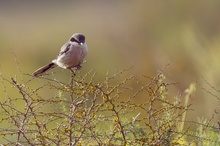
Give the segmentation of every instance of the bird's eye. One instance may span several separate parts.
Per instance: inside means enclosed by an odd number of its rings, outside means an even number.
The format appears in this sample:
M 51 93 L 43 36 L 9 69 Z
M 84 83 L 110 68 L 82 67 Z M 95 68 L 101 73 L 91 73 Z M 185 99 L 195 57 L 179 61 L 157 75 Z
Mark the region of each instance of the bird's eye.
M 73 37 L 69 40 L 72 42 L 79 42 L 74 38 Z

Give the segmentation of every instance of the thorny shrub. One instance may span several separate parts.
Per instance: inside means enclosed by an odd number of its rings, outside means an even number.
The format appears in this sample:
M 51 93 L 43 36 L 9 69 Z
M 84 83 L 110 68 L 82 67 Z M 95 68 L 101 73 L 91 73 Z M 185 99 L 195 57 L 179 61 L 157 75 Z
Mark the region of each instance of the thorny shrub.
M 7 78 L 0 73 L 1 82 L 5 95 L 1 95 L 0 106 L 1 107 L 0 118 L 1 123 L 0 130 L 1 144 L 6 145 L 30 145 L 34 146 L 41 145 L 133 145 L 188 145 L 219 144 L 219 134 L 213 131 L 217 129 L 215 125 L 211 125 L 209 121 L 201 118 L 197 132 L 192 132 L 189 127 L 184 127 L 185 119 L 185 115 L 190 109 L 189 99 L 195 88 L 193 83 L 189 88 L 185 96 L 185 104 L 182 104 L 178 98 L 171 98 L 168 94 L 168 87 L 176 86 L 175 84 L 167 83 L 162 69 L 155 77 L 142 76 L 141 80 L 132 75 L 127 77 L 123 74 L 129 70 L 126 69 L 112 75 L 107 74 L 104 80 L 98 82 L 93 79 L 97 76 L 92 70 L 84 75 L 78 75 L 70 78 L 70 82 L 66 83 L 46 75 L 44 77 L 34 78 L 28 74 L 21 73 L 21 79 L 23 75 L 29 78 L 28 80 L 20 79 L 13 77 Z M 36 80 L 40 80 L 46 83 L 37 87 L 31 87 L 30 84 L 35 84 Z M 12 88 L 20 95 L 15 97 L 10 95 L 8 88 Z

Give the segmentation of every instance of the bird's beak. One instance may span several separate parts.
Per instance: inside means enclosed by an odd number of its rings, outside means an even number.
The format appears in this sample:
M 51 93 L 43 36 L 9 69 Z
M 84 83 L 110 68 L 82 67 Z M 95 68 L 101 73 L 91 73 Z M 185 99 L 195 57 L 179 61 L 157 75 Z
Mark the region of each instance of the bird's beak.
M 80 43 L 81 47 L 84 43 L 82 42 Z

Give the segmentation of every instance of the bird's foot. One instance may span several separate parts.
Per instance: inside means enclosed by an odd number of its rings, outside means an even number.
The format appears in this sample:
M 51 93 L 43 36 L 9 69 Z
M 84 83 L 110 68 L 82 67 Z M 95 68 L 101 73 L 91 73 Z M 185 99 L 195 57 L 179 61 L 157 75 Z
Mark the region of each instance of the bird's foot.
M 70 68 L 69 70 L 71 71 L 73 77 L 77 76 L 76 75 L 75 71 Z
M 81 69 L 82 67 L 79 65 L 75 66 L 76 68 L 76 70 L 74 70 L 71 68 L 68 69 L 71 71 L 71 72 L 74 78 L 76 75 L 76 71 Z
M 79 64 L 77 67 L 76 65 L 76 69 L 79 70 L 82 68 Z

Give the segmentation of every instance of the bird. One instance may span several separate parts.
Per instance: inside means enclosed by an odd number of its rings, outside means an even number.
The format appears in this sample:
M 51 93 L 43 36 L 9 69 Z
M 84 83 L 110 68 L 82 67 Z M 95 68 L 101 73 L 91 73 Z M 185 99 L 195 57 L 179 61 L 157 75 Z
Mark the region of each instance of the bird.
M 38 77 L 43 75 L 46 72 L 58 66 L 65 69 L 69 69 L 73 74 L 74 76 L 76 75 L 72 68 L 76 68 L 78 71 L 81 67 L 81 64 L 85 62 L 85 57 L 87 56 L 88 50 L 87 44 L 86 44 L 84 35 L 80 33 L 74 33 L 70 38 L 68 42 L 67 42 L 62 46 L 60 51 L 56 59 L 52 60 L 52 62 L 38 69 L 32 74 L 34 77 Z

